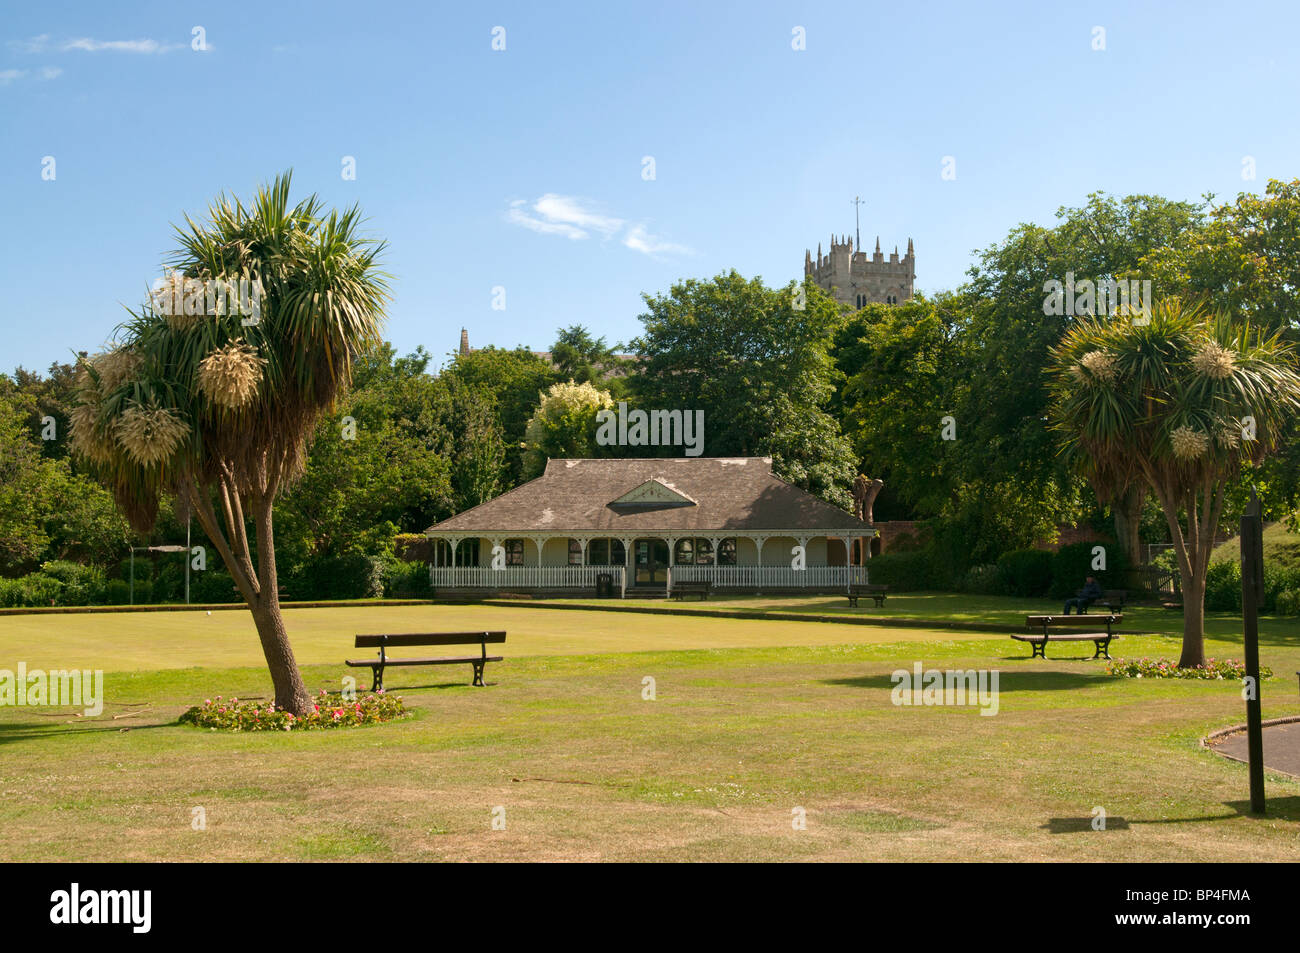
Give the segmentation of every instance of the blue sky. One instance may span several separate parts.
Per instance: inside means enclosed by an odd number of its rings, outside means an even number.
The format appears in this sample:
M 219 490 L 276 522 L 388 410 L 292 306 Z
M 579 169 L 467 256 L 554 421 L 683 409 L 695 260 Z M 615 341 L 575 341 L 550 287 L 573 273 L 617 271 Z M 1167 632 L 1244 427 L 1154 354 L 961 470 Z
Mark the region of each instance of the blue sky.
M 241 195 L 292 166 L 297 197 L 316 190 L 331 205 L 361 204 L 374 234 L 387 238 L 394 293 L 386 334 L 404 352 L 422 343 L 441 360 L 467 326 L 473 344 L 548 346 L 559 326 L 579 323 L 624 342 L 639 331 L 640 294 L 733 268 L 778 286 L 801 274 L 804 250 L 853 229 L 853 196 L 861 194 L 863 242 L 917 247 L 917 287 L 928 292 L 958 286 L 973 255 L 1021 221 L 1049 222 L 1060 204 L 1078 205 L 1090 191 L 1152 192 L 1180 199 L 1262 190 L 1268 178 L 1300 175 L 1300 70 L 1293 59 L 1300 7 L 1293 3 L 614 3 L 167 2 L 6 4 L 0 60 L 0 213 L 4 226 L 0 369 L 39 368 L 100 344 L 159 274 L 174 224 L 224 190 Z M 192 50 L 193 28 L 202 26 L 208 50 Z M 355 157 L 356 180 L 341 177 L 344 156 Z M 955 180 L 940 177 L 945 155 L 955 158 Z M 506 288 L 504 312 L 490 307 L 497 286 Z M 491 49 L 496 26 L 505 27 L 505 51 Z M 804 28 L 806 50 L 791 49 L 796 26 Z M 46 155 L 55 159 L 55 180 L 41 178 Z M 1254 158 L 1257 180 L 1241 177 L 1246 156 Z M 1093 50 L 1095 27 L 1105 28 L 1105 50 Z M 655 178 L 642 177 L 645 156 L 653 156 Z

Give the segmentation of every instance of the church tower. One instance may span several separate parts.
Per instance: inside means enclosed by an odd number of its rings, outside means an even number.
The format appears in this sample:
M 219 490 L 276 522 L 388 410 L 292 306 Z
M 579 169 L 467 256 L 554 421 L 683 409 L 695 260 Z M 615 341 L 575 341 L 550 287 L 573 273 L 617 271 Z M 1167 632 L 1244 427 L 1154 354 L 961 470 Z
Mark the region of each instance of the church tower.
M 850 236 L 832 237 L 830 241 L 830 253 L 824 256 L 820 243 L 814 260 L 810 249 L 805 252 L 805 276 L 809 276 L 840 304 L 855 310 L 871 303 L 898 304 L 912 299 L 915 274 L 915 256 L 912 238 L 908 239 L 906 254 L 900 258 L 897 245 L 887 259 L 882 253 L 878 236 L 873 256 L 854 248 L 854 239 Z

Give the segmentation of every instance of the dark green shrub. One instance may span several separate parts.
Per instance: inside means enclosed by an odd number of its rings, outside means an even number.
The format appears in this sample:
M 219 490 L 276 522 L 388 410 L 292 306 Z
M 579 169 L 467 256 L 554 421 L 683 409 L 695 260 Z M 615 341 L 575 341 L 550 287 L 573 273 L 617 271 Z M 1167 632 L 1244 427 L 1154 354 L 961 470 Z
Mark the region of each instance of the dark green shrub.
M 1108 541 L 1074 543 L 1060 547 L 1052 557 L 1052 578 L 1050 594 L 1058 599 L 1070 598 L 1085 585 L 1087 576 L 1094 576 L 1103 589 L 1127 589 L 1126 580 L 1128 561 L 1118 544 Z M 1098 545 L 1104 548 L 1106 569 L 1097 571 L 1092 568 L 1095 559 L 1093 551 Z
M 98 568 L 69 561 L 58 560 L 44 563 L 39 572 L 31 576 L 53 581 L 58 584 L 58 591 L 54 597 L 59 606 L 80 606 L 101 603 L 103 599 L 105 580 L 103 572 Z M 46 598 L 41 604 L 50 604 Z M 47 584 L 43 584 L 44 588 L 50 588 Z
M 152 582 L 147 578 L 142 579 L 137 577 L 134 584 L 134 593 L 133 604 L 139 605 L 152 604 Z
M 372 598 L 383 598 L 388 575 L 400 564 L 394 556 L 375 556 L 350 555 L 339 557 L 317 558 L 309 561 L 285 583 L 287 599 L 307 601 Z
M 968 572 L 962 586 L 963 591 L 974 594 L 989 595 L 996 595 L 1000 590 L 1000 583 L 998 570 L 996 564 L 986 564 L 972 567 Z
M 1279 597 L 1288 590 L 1300 590 L 1300 567 L 1296 567 L 1266 562 L 1264 576 L 1264 597 L 1259 610 L 1270 613 L 1279 611 L 1278 606 Z
M 403 562 L 392 568 L 385 581 L 385 595 L 394 598 L 428 598 L 431 594 L 427 566 L 420 563 Z
M 0 608 L 17 608 L 25 605 L 25 587 L 21 578 L 5 578 L 0 580 Z
M 894 591 L 910 591 L 939 590 L 948 588 L 947 581 L 937 578 L 931 552 L 926 549 L 913 552 L 887 553 L 871 558 L 867 563 L 868 577 L 871 584 L 887 585 Z
M 1241 597 L 1241 579 L 1240 566 L 1236 561 L 1212 562 L 1208 569 L 1206 582 L 1205 607 L 1208 611 L 1240 612 L 1242 608 Z
M 204 571 L 191 573 L 191 602 L 200 604 L 235 603 L 242 601 L 242 596 L 234 585 L 232 577 L 224 569 L 209 569 Z
M 1005 553 L 998 558 L 997 565 L 999 588 L 1003 594 L 1021 597 L 1035 597 L 1046 596 L 1051 588 L 1053 575 L 1053 553 L 1044 550 L 1024 549 Z
M 119 579 L 112 579 L 107 582 L 105 588 L 104 603 L 108 605 L 124 605 L 128 603 L 129 595 L 129 585 L 127 581 Z

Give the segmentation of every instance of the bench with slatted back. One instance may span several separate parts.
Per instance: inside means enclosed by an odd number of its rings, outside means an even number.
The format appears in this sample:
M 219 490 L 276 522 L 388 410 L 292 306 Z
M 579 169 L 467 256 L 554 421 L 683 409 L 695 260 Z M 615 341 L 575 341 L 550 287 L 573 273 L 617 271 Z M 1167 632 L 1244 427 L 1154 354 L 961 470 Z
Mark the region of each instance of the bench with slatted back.
M 486 646 L 490 643 L 504 643 L 507 633 L 503 631 L 480 632 L 356 635 L 354 647 L 378 647 L 378 658 L 345 660 L 348 667 L 370 667 L 373 675 L 372 691 L 383 690 L 383 670 L 389 666 L 404 666 L 462 664 L 471 664 L 474 670 L 473 685 L 484 686 L 483 672 L 487 662 L 503 661 L 503 656 L 488 656 Z M 453 646 L 458 645 L 479 645 L 480 654 L 455 657 L 391 658 L 386 654 L 389 648 L 417 646 Z
M 1123 615 L 1119 613 L 1094 613 L 1081 615 L 1031 615 L 1026 617 L 1026 624 L 1029 629 L 1041 630 L 1029 635 L 1011 635 L 1012 639 L 1030 643 L 1032 650 L 1031 658 L 1038 657 L 1046 658 L 1045 651 L 1048 642 L 1094 641 L 1095 647 L 1094 659 L 1101 657 L 1110 659 L 1108 648 L 1111 641 L 1119 636 L 1113 632 L 1113 626 L 1123 621 Z M 1073 632 L 1067 629 L 1087 626 L 1096 629 L 1104 624 L 1107 631 Z M 1066 632 L 1052 631 L 1065 628 Z
M 876 607 L 882 607 L 887 595 L 888 585 L 867 585 L 851 585 L 847 593 L 850 608 L 856 607 L 860 598 L 871 598 L 875 603 Z
M 697 595 L 702 601 L 708 598 L 712 587 L 711 581 L 704 580 L 702 581 L 693 581 L 675 582 L 672 587 L 672 596 L 680 602 L 686 595 Z

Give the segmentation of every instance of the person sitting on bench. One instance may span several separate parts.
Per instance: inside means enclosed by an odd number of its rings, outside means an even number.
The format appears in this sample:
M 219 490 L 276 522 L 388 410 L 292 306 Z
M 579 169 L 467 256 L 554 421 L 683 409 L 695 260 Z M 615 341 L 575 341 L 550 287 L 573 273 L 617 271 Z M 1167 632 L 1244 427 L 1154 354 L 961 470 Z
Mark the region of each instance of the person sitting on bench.
M 1072 607 L 1077 609 L 1079 614 L 1086 614 L 1088 607 L 1103 596 L 1102 589 L 1094 577 L 1088 576 L 1084 587 L 1075 598 L 1067 599 L 1064 606 L 1063 614 L 1069 615 Z

